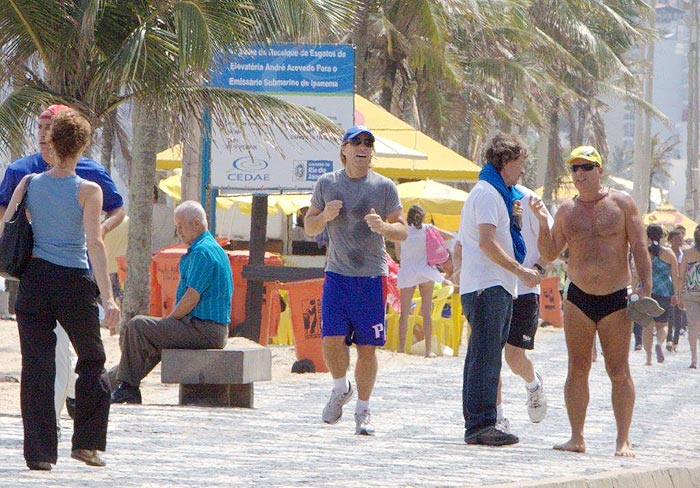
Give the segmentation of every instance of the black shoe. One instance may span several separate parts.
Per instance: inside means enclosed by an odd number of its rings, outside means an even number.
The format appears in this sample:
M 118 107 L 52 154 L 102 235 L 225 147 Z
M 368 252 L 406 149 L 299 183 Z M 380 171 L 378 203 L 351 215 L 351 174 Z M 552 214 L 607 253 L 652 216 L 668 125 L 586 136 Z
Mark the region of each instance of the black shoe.
M 75 419 L 75 406 L 76 400 L 73 398 L 67 397 L 66 400 L 66 409 L 68 414 L 71 419 Z
M 515 444 L 519 442 L 519 438 L 512 434 L 503 432 L 499 430 L 494 426 L 489 426 L 469 436 L 465 435 L 465 443 L 472 445 L 502 446 Z
M 26 466 L 31 470 L 49 471 L 53 468 L 52 467 L 51 463 L 47 462 L 35 461 L 27 461 Z
M 140 390 L 124 382 L 122 382 L 112 391 L 110 401 L 112 404 L 116 403 L 139 404 L 143 403 Z

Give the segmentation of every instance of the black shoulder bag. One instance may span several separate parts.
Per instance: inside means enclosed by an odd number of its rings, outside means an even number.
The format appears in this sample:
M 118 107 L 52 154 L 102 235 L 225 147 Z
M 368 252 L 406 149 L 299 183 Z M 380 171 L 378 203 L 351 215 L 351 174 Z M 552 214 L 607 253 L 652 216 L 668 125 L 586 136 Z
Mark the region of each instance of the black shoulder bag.
M 20 278 L 31 257 L 33 246 L 33 233 L 31 225 L 26 216 L 25 208 L 28 190 L 32 176 L 27 181 L 23 198 L 17 207 L 11 220 L 5 223 L 2 235 L 0 237 L 0 276 L 7 278 Z

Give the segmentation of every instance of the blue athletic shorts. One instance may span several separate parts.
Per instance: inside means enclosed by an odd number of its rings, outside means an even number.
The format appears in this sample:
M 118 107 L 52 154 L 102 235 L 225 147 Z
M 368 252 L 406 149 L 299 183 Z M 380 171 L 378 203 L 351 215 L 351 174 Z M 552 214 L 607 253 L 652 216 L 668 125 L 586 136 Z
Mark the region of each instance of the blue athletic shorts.
M 322 336 L 345 336 L 348 344 L 383 346 L 386 340 L 385 329 L 385 287 L 386 280 L 384 276 L 370 277 L 349 277 L 327 271 L 323 289 L 322 308 Z

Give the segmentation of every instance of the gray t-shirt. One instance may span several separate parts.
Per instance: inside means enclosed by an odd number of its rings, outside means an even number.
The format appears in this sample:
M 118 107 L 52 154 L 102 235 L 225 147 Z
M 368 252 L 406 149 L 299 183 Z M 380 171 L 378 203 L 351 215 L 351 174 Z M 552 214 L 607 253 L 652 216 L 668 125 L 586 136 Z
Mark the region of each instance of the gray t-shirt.
M 326 270 L 346 276 L 363 277 L 387 275 L 386 253 L 384 237 L 371 231 L 364 219 L 373 207 L 384 220 L 390 214 L 402 208 L 396 187 L 391 180 L 370 170 L 366 177 L 355 179 L 347 177 L 344 169 L 321 176 L 315 185 L 311 201 L 312 206 L 322 211 L 327 203 L 334 200 L 342 200 L 343 206 L 338 216 L 326 224 L 330 242 Z

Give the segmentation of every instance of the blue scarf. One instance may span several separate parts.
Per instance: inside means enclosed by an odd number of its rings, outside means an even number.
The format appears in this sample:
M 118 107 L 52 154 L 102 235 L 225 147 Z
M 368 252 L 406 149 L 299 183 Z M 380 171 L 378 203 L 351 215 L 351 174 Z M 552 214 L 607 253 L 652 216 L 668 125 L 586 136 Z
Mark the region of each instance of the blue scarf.
M 492 163 L 488 162 L 484 166 L 480 172 L 478 179 L 485 181 L 493 186 L 499 193 L 502 197 L 506 205 L 510 220 L 510 232 L 512 240 L 515 259 L 522 264 L 524 260 L 526 252 L 526 246 L 522 236 L 520 224 L 513 218 L 513 201 L 521 199 L 524 195 L 515 186 L 507 187 L 504 180 L 498 171 Z

